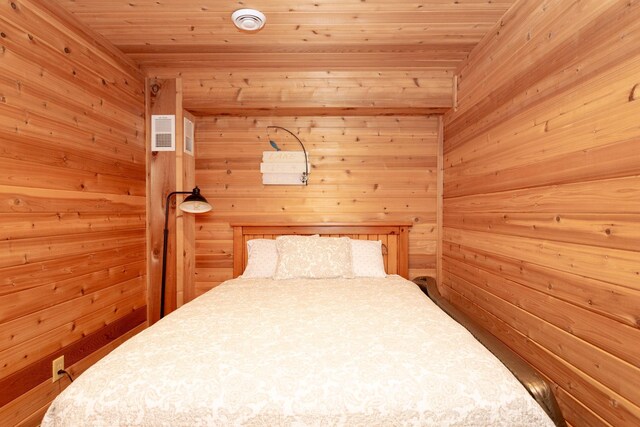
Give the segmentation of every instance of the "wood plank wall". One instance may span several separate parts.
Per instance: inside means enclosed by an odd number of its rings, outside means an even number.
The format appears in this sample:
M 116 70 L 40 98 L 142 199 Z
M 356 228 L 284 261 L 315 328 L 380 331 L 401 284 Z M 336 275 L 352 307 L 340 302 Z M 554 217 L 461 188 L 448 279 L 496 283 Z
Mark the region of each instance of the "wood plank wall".
M 324 116 L 320 117 L 208 117 L 198 118 L 196 129 L 196 181 L 214 208 L 212 213 L 196 217 L 196 295 L 232 277 L 232 230 L 228 223 L 236 221 L 351 222 L 401 220 L 415 223 L 410 232 L 410 276 L 435 273 L 436 229 L 436 195 L 438 118 L 434 116 Z M 308 186 L 263 186 L 259 169 L 263 151 L 272 151 L 264 128 L 268 125 L 284 126 L 298 135 L 308 150 L 312 167 Z M 276 140 L 282 149 L 299 150 L 296 140 L 278 134 Z
M 0 425 L 37 425 L 50 402 L 69 381 L 51 382 L 51 360 L 63 354 L 70 373 L 77 375 L 114 346 L 143 326 L 146 320 L 145 233 L 144 81 L 136 67 L 96 35 L 88 33 L 71 17 L 49 1 L 15 0 L 0 3 L 0 388 Z
M 556 384 L 556 392 L 567 421 L 573 426 L 640 426 L 640 91 L 640 1 L 518 1 L 459 69 L 458 108 L 445 116 L 444 183 L 443 289 L 451 301 L 481 321 Z

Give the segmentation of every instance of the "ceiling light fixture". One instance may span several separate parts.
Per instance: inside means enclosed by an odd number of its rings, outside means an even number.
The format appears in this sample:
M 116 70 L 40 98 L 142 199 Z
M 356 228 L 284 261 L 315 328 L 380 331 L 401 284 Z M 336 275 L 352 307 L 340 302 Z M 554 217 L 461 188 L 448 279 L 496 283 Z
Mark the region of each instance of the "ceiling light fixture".
M 236 27 L 244 31 L 256 31 L 261 29 L 264 25 L 266 21 L 265 15 L 259 11 L 252 9 L 239 9 L 232 13 L 232 19 Z

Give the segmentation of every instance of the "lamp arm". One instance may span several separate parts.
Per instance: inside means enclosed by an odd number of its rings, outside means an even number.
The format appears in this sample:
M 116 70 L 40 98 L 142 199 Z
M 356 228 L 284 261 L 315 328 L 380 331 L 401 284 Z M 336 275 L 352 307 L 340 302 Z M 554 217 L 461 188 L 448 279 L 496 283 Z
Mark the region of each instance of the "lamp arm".
M 162 267 L 161 285 L 160 306 L 160 318 L 164 318 L 165 303 L 166 281 L 166 273 L 168 241 L 168 221 L 170 198 L 178 194 L 192 194 L 192 192 L 186 191 L 175 191 L 168 194 L 166 198 L 165 209 L 165 218 L 163 234 L 163 244 Z
M 299 137 L 289 130 L 285 128 L 280 126 L 270 125 L 271 126 L 267 126 L 267 133 L 269 128 L 271 128 L 283 130 L 293 136 L 299 143 L 302 148 L 305 158 L 305 172 L 303 176 L 303 181 L 305 185 L 307 185 L 308 175 L 309 175 L 308 168 L 308 157 L 305 146 L 299 138 Z

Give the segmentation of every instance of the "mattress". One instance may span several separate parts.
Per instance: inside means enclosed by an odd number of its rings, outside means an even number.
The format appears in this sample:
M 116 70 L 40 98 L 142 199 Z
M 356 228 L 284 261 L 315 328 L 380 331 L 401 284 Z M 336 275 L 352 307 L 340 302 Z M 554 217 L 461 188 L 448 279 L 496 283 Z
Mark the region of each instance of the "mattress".
M 54 400 L 44 418 L 42 426 L 129 426 L 324 425 L 535 426 L 553 426 L 550 419 L 506 368 L 470 334 L 438 308 L 414 284 L 397 276 L 375 279 L 305 279 L 299 280 L 235 279 L 226 282 L 177 310 L 150 328 L 133 337 L 82 374 Z

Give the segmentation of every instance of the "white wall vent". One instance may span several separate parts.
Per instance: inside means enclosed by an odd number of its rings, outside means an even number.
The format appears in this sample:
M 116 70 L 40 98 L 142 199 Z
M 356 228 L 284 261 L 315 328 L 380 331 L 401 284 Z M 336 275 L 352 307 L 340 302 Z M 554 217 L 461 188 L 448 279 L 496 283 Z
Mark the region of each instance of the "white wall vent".
M 184 152 L 189 154 L 193 156 L 194 154 L 194 123 L 186 117 L 184 119 Z
M 151 127 L 152 137 L 152 151 L 175 151 L 175 115 L 152 115 Z

